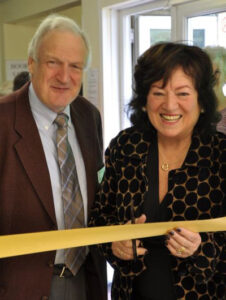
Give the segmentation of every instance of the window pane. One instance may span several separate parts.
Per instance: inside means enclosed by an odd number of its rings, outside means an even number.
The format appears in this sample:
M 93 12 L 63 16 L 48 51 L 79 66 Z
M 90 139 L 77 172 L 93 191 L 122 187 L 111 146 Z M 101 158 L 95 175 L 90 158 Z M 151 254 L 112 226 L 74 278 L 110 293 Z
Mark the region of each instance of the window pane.
M 143 53 L 146 50 L 152 45 L 158 42 L 163 41 L 170 41 L 171 37 L 171 17 L 169 16 L 162 16 L 158 15 L 160 16 L 139 16 L 138 22 L 139 34 L 139 55 Z
M 191 44 L 196 45 L 206 50 L 210 56 L 213 62 L 215 69 L 219 70 L 219 76 L 218 81 L 216 87 L 216 93 L 218 97 L 219 101 L 219 111 L 226 107 L 226 12 L 221 12 L 219 13 L 212 14 L 196 17 L 188 18 L 188 39 Z
M 188 19 L 188 40 L 192 42 L 195 44 L 199 43 L 200 36 L 203 44 L 203 47 L 210 46 L 221 46 L 226 48 L 226 12 L 223 12 L 219 13 L 202 16 L 194 17 Z

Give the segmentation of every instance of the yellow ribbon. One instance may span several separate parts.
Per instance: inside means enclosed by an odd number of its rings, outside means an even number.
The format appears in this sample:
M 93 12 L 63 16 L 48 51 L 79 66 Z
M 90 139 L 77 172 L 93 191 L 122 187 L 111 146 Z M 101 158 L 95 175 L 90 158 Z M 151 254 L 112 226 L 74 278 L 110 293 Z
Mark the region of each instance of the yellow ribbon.
M 97 244 L 123 240 L 149 237 L 163 235 L 173 228 L 182 227 L 195 232 L 207 232 L 226 231 L 226 217 L 213 219 L 189 221 L 164 222 L 139 224 L 119 225 L 99 227 L 76 229 L 40 232 L 1 236 L 0 239 L 0 258 L 1 258 L 48 251 Z

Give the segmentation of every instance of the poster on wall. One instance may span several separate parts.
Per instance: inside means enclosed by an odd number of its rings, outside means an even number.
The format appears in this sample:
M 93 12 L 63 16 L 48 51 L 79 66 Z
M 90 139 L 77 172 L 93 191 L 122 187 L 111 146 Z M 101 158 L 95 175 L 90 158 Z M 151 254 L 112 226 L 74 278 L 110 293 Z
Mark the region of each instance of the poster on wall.
M 7 60 L 6 63 L 6 80 L 9 81 L 13 81 L 14 77 L 19 73 L 23 71 L 28 71 L 27 65 L 27 61 L 25 60 Z
M 93 104 L 97 107 L 98 107 L 98 92 L 99 94 L 98 87 L 98 69 L 96 68 L 90 68 L 87 72 L 87 99 Z

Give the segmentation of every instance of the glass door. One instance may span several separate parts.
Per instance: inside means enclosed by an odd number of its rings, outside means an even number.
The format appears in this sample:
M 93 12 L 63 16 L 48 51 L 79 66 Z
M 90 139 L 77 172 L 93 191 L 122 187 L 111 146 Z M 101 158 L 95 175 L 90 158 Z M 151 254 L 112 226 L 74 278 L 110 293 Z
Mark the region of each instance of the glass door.
M 221 12 L 209 14 L 193 17 L 188 18 L 188 41 L 195 45 L 205 49 L 212 59 L 213 63 L 218 75 L 218 79 L 216 87 L 216 93 L 218 97 L 219 103 L 219 110 L 225 109 L 226 105 L 226 11 Z

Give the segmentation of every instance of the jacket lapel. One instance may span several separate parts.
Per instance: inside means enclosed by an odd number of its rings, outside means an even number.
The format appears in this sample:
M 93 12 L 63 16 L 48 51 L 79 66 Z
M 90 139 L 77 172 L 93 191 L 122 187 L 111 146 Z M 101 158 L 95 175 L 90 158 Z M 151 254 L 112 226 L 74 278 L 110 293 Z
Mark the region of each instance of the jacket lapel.
M 16 103 L 15 126 L 16 131 L 20 137 L 15 145 L 15 149 L 28 177 L 36 192 L 39 198 L 42 203 L 44 208 L 54 223 L 56 222 L 53 199 L 50 179 L 47 165 L 41 141 L 37 127 L 32 115 L 29 103 L 28 94 L 28 85 L 18 94 Z

